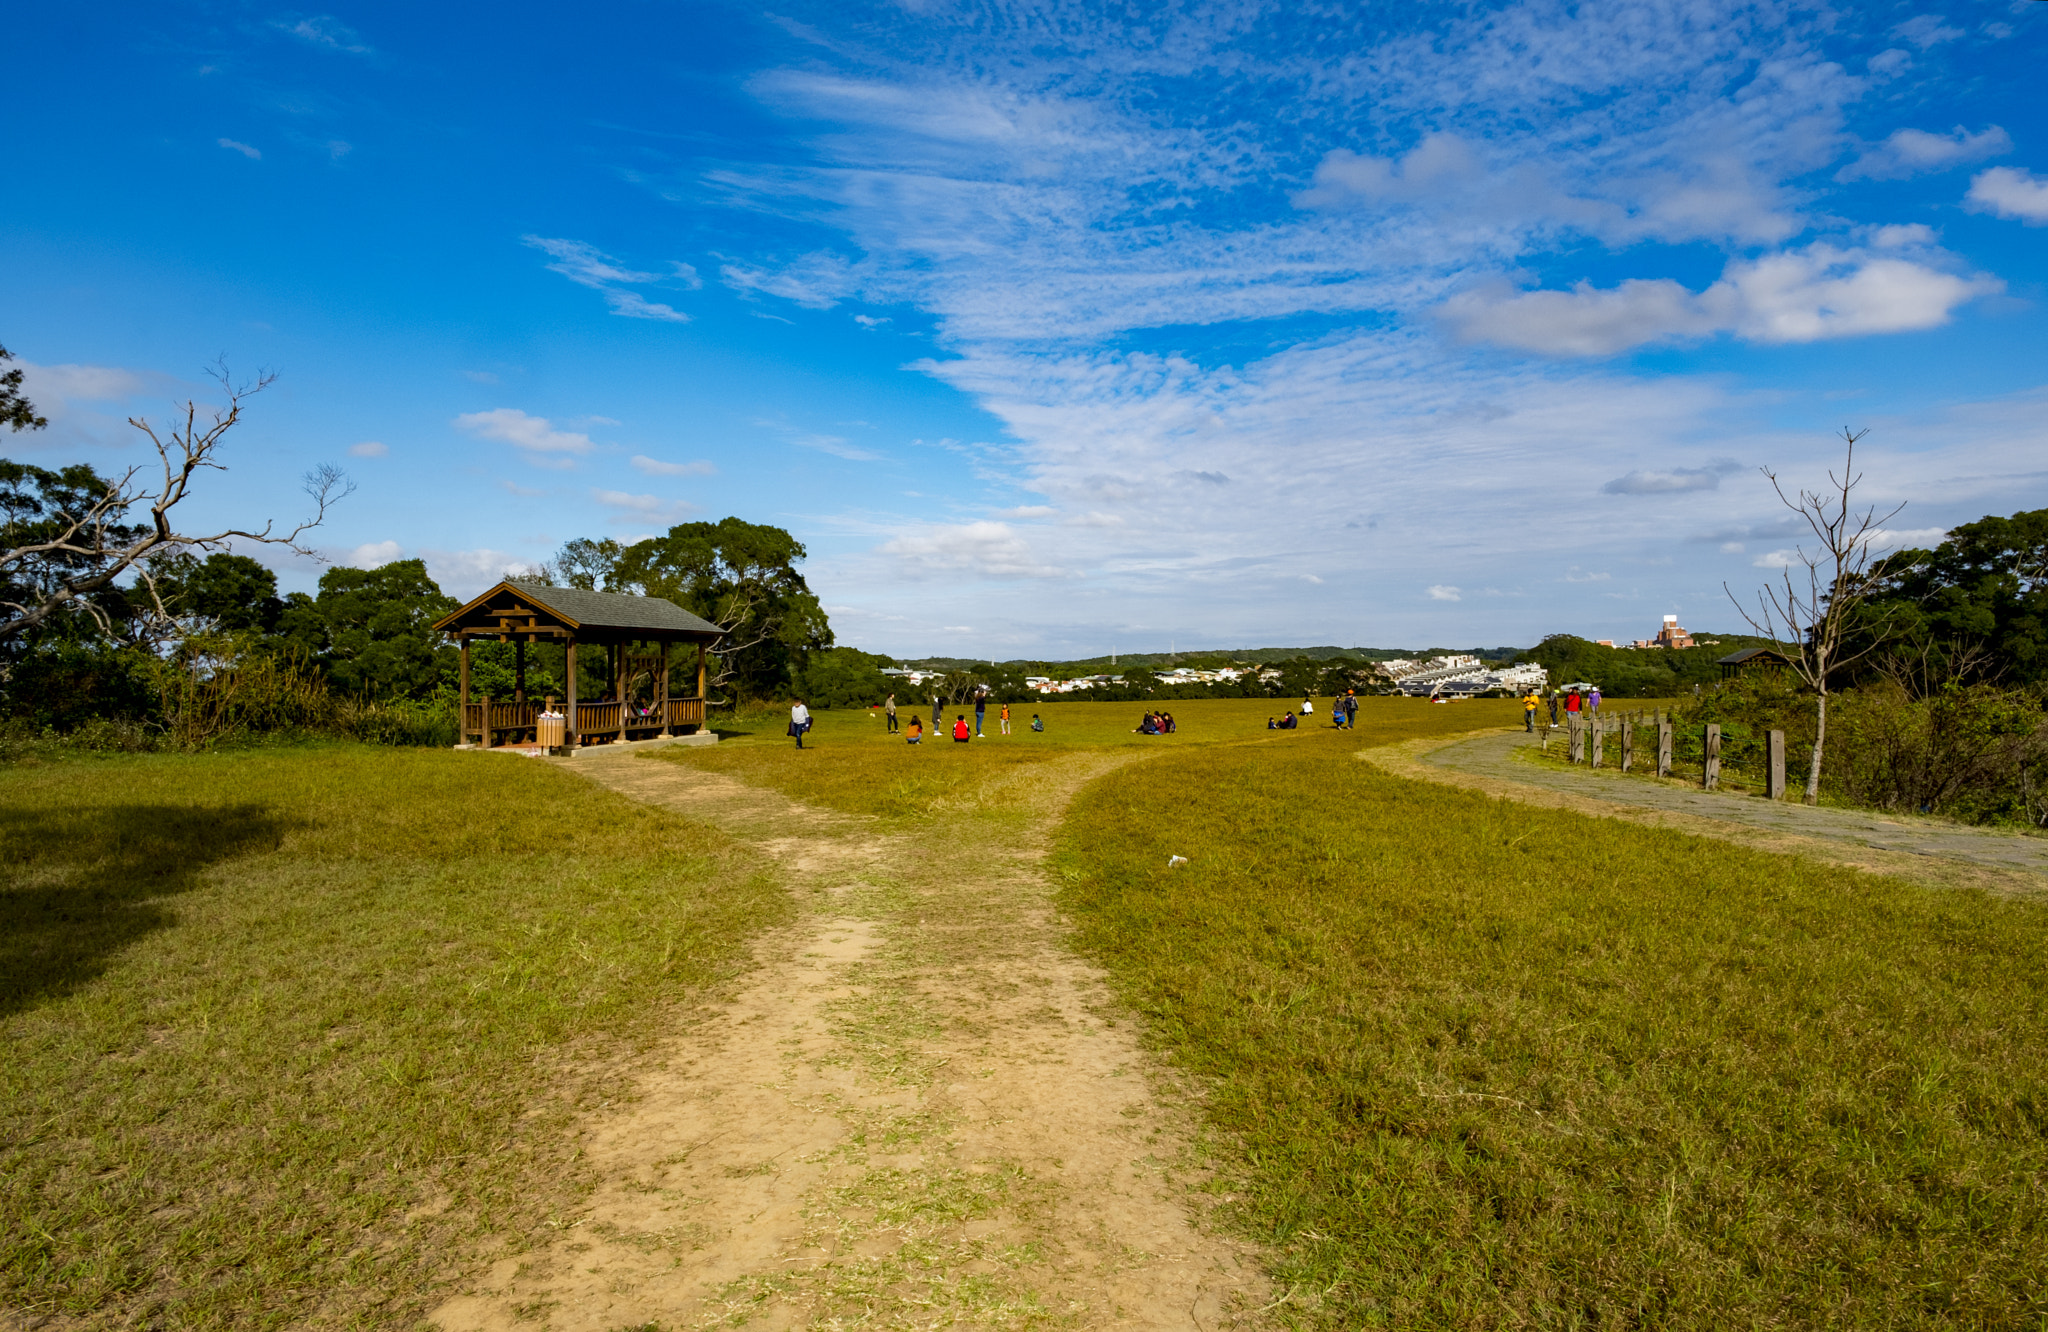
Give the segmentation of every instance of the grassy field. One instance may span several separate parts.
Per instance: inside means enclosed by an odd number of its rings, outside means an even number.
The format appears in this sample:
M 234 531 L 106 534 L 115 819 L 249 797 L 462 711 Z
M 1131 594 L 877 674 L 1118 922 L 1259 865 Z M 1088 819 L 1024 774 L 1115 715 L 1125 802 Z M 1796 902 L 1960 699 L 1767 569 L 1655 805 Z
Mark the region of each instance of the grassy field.
M 741 849 L 707 829 L 609 795 L 573 776 L 522 760 L 341 745 L 206 756 L 154 756 L 0 768 L 0 1308 L 82 1327 L 408 1326 L 417 1322 L 457 1240 L 520 1227 L 574 1201 L 571 1115 L 619 1089 L 618 1066 L 690 997 L 739 967 L 747 938 L 788 911 L 786 896 Z
M 896 822 L 932 817 L 970 802 L 984 811 L 1036 761 L 1081 749 L 1112 748 L 1147 754 L 1168 754 L 1229 744 L 1260 743 L 1348 755 L 1359 746 L 1439 734 L 1448 735 L 1520 720 L 1519 705 L 1508 699 L 1433 705 L 1424 699 L 1362 698 L 1356 730 L 1339 732 L 1329 723 L 1325 698 L 1312 722 L 1293 732 L 1267 732 L 1264 722 L 1291 706 L 1286 700 L 1191 700 L 1172 705 L 1179 729 L 1171 735 L 1149 736 L 1135 732 L 1146 709 L 1137 704 L 1051 701 L 1013 708 L 1012 735 L 999 735 L 995 708 L 986 715 L 986 738 L 965 743 L 929 737 L 915 747 L 888 733 L 879 711 L 821 710 L 800 754 L 786 733 L 787 710 L 749 714 L 719 727 L 722 740 L 715 747 L 666 750 L 661 757 L 761 784 L 810 803 Z M 1043 734 L 1028 730 L 1034 710 L 1047 722 Z M 913 710 L 928 719 L 928 707 L 899 709 L 906 723 Z
M 1136 736 L 1137 705 L 1048 703 L 1042 736 L 1014 709 L 1013 736 L 908 747 L 867 712 L 826 712 L 799 753 L 775 713 L 738 719 L 718 746 L 657 754 L 836 809 L 965 838 L 1000 836 L 1043 761 L 1103 749 L 1130 760 L 1084 790 L 1061 827 L 1054 864 L 1080 947 L 1106 967 L 1164 1057 L 1195 1075 L 1229 1221 L 1276 1253 L 1285 1317 L 1317 1327 L 2039 1327 L 2048 1321 L 2048 992 L 2042 985 L 2048 914 L 2041 905 L 1900 882 L 1394 778 L 1355 760 L 1362 747 L 1520 722 L 1515 704 L 1366 699 L 1357 731 L 1266 732 L 1264 700 L 1185 702 L 1176 736 Z M 519 759 L 342 748 L 2 768 L 0 1071 L 0 1291 L 10 1306 L 103 1326 L 401 1325 L 415 1316 L 440 1262 L 574 1200 L 571 1116 L 619 1090 L 617 1057 L 737 963 L 742 942 L 789 907 L 744 851 L 705 831 Z
M 1391 778 L 1326 746 L 1220 748 L 1159 756 L 1088 790 L 1064 825 L 1057 862 L 1084 949 L 1106 964 L 1166 1055 L 1200 1078 L 1238 1224 L 1276 1249 L 1290 1306 L 1305 1323 L 1335 1327 L 2037 1327 L 2047 1318 L 2048 1016 L 2042 983 L 2048 917 L 2038 905 L 1917 887 L 1622 824 L 1526 807 Z

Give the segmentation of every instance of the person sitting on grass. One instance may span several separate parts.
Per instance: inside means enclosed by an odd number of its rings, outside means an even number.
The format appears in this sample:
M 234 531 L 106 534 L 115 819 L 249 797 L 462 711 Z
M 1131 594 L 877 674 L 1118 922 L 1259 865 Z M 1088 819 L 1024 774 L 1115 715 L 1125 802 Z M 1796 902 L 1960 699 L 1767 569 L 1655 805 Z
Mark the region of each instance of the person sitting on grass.
M 972 738 L 972 730 L 964 714 L 957 714 L 953 732 L 955 741 L 963 743 L 970 742 Z
M 917 714 L 913 714 L 909 717 L 905 731 L 907 744 L 916 745 L 921 743 L 923 726 Z
M 1160 716 L 1161 733 L 1173 733 L 1177 730 L 1177 726 L 1171 714 L 1162 712 Z
M 1135 729 L 1135 733 L 1150 735 L 1158 734 L 1159 730 L 1155 714 L 1147 712 L 1142 719 L 1139 727 Z
M 1290 712 L 1282 715 L 1278 728 L 1288 730 L 1297 729 L 1299 725 L 1299 717 L 1294 713 Z
M 1266 729 L 1271 730 L 1278 729 L 1275 719 L 1270 714 L 1266 720 Z
M 1039 714 L 1034 713 L 1031 722 L 1031 731 L 1042 733 L 1045 729 L 1044 724 Z

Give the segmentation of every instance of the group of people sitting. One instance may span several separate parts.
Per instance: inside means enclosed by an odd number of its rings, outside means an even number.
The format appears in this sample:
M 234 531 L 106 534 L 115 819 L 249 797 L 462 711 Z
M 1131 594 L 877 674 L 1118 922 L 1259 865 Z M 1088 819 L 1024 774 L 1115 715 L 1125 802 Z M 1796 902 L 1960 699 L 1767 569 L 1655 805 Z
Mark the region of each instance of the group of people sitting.
M 1177 726 L 1171 714 L 1164 712 L 1146 712 L 1139 727 L 1135 728 L 1135 733 L 1151 735 L 1167 734 L 1176 732 Z
M 919 716 L 913 713 L 903 727 L 906 743 L 914 745 L 921 744 L 925 728 Z M 973 739 L 973 730 L 964 714 L 958 714 L 952 728 L 953 739 L 957 742 L 968 743 Z M 1043 721 L 1038 714 L 1033 714 L 1030 730 L 1042 733 L 1045 729 Z M 935 729 L 944 727 L 943 717 L 935 712 L 934 721 Z
M 1267 717 L 1266 729 L 1273 730 L 1297 729 L 1299 724 L 1299 717 L 1294 712 L 1284 712 L 1277 720 L 1271 716 Z

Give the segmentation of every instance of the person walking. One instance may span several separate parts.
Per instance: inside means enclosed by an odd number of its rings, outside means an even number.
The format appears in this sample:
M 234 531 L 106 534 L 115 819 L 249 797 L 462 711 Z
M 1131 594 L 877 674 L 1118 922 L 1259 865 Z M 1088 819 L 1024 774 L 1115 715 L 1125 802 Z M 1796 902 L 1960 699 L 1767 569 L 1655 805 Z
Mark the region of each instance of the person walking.
M 944 699 L 939 690 L 935 686 L 932 704 L 933 728 L 935 732 L 941 732 L 944 726 L 943 715 Z
M 1007 736 L 1011 734 L 1010 721 L 1010 705 L 1006 702 L 1001 705 L 999 719 L 1000 733 Z
M 797 699 L 791 709 L 791 719 L 789 725 L 789 734 L 795 738 L 796 748 L 800 750 L 804 748 L 803 738 L 811 723 L 808 710 L 803 700 Z
M 1522 701 L 1525 712 L 1525 731 L 1533 734 L 1536 716 L 1541 700 L 1536 691 L 1532 688 L 1524 697 Z
M 893 734 L 899 731 L 898 710 L 895 696 L 892 692 L 887 699 L 885 707 L 887 726 L 886 733 Z
M 1569 718 L 1583 712 L 1583 699 L 1578 689 L 1573 688 L 1568 694 L 1565 701 L 1565 712 Z
M 1345 718 L 1345 729 L 1350 730 L 1355 730 L 1355 721 L 1359 703 L 1354 689 L 1347 689 L 1343 703 Z
M 1556 693 L 1553 689 L 1548 696 L 1549 723 L 1550 729 L 1556 729 L 1559 724 L 1559 701 Z
M 1595 714 L 1599 712 L 1601 704 L 1601 692 L 1596 684 L 1590 692 L 1590 711 Z
M 974 732 L 975 738 L 984 738 L 984 724 L 988 698 L 988 689 L 985 684 L 977 686 L 974 698 L 974 711 L 975 715 Z

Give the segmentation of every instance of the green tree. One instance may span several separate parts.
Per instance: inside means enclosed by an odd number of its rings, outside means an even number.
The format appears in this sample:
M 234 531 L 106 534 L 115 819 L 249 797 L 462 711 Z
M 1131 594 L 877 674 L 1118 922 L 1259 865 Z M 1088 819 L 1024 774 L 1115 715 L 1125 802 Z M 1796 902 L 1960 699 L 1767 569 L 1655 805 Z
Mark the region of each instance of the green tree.
M 2048 508 L 2001 517 L 1991 516 L 1955 528 L 1938 548 L 1904 550 L 1884 558 L 1873 571 L 1873 587 L 1852 631 L 1859 643 L 1871 641 L 1880 630 L 1896 635 L 1919 669 L 1891 673 L 1940 685 L 1945 680 L 1986 681 L 2004 679 L 2021 685 L 2048 681 Z
M 188 558 L 157 573 L 158 589 L 167 611 L 177 618 L 198 620 L 214 629 L 238 633 L 270 634 L 276 630 L 285 603 L 279 598 L 275 573 L 251 557 L 216 551 L 201 562 Z
M 440 591 L 420 559 L 393 562 L 375 569 L 331 568 L 322 575 L 317 598 L 293 593 L 278 620 L 279 633 L 304 648 L 323 667 L 333 685 L 346 692 L 374 698 L 428 697 L 453 668 L 455 653 L 430 626 L 459 603 Z
M 807 556 L 804 546 L 783 529 L 729 517 L 717 523 L 688 523 L 622 550 L 606 579 L 609 589 L 666 598 L 723 629 L 711 683 L 753 697 L 769 696 L 789 687 L 806 654 L 832 646 L 833 639 L 825 613 L 795 566 Z
M 891 664 L 891 658 L 847 647 L 834 647 L 809 653 L 797 673 L 794 691 L 814 709 L 861 708 L 880 703 L 895 687 L 880 669 Z
M 0 425 L 4 425 L 16 432 L 26 429 L 40 430 L 48 425 L 47 419 L 37 413 L 32 405 L 20 391 L 25 374 L 19 367 L 0 373 Z M 0 363 L 14 359 L 12 355 L 4 346 L 0 346 Z

